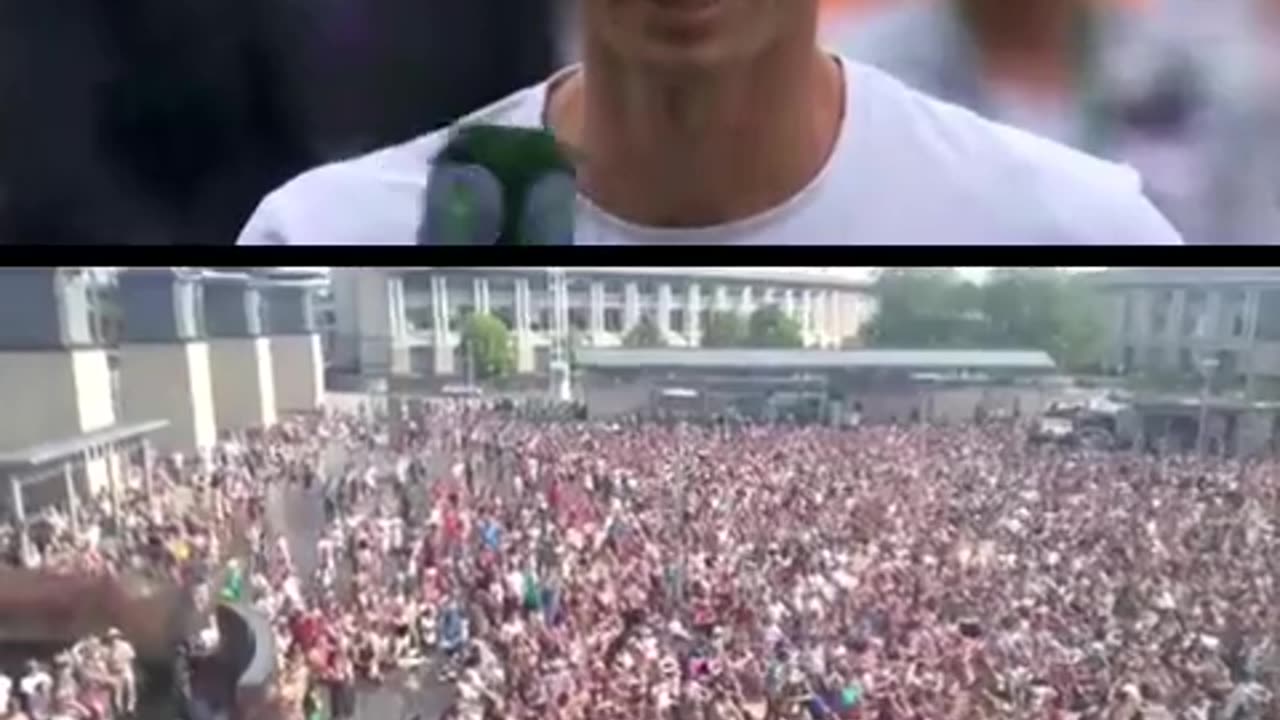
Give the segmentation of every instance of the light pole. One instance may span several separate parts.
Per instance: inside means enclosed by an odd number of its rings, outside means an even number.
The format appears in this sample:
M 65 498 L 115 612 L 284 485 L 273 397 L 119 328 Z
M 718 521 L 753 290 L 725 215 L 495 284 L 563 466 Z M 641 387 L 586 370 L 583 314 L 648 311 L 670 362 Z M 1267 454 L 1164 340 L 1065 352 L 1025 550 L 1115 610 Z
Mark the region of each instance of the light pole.
M 1219 364 L 1217 358 L 1213 356 L 1203 357 L 1199 363 L 1202 377 L 1196 449 L 1198 457 L 1202 459 L 1205 453 L 1207 442 L 1207 428 L 1212 377 Z
M 567 347 L 568 319 L 568 301 L 564 269 L 559 267 L 547 267 L 547 283 L 552 305 L 552 319 L 550 357 L 550 395 L 555 401 L 564 402 L 569 401 L 569 368 Z

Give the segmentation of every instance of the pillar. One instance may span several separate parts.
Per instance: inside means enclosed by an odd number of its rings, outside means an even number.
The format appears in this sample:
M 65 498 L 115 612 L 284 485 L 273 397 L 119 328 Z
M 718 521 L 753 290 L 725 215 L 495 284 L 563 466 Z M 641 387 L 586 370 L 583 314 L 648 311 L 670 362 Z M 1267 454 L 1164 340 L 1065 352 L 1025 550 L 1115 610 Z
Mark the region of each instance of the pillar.
M 811 288 L 801 291 L 800 302 L 800 322 L 803 336 L 807 345 L 822 345 L 823 340 L 816 331 L 813 300 L 814 292 Z
M 596 344 L 600 344 L 605 332 L 605 324 L 604 320 L 605 312 L 604 282 L 597 280 L 591 280 L 589 286 L 588 300 L 589 304 L 589 330 Z
M 164 452 L 189 452 L 210 448 L 217 440 L 209 345 L 205 329 L 201 274 L 170 268 L 132 268 L 121 273 L 119 280 L 120 299 L 126 319 L 119 352 L 123 411 L 127 422 L 140 422 L 158 419 L 167 420 L 170 424 L 155 435 L 155 443 Z
M 687 289 L 687 295 L 685 319 L 685 325 L 682 329 L 690 346 L 699 346 L 701 339 L 701 320 L 702 300 L 701 285 L 697 282 L 689 282 Z
M 664 337 L 668 336 L 672 331 L 670 323 L 670 316 L 673 305 L 672 298 L 672 290 L 670 282 L 661 282 L 658 286 L 657 311 L 657 326 L 661 335 Z
M 260 291 L 247 274 L 223 273 L 206 275 L 204 279 L 205 323 L 209 336 L 209 359 L 216 425 L 221 432 L 267 427 L 277 423 L 277 413 L 271 341 L 263 335 L 263 317 L 265 309 Z
M 534 311 L 529 277 L 520 277 L 515 280 L 515 298 L 516 328 L 514 329 L 516 346 L 516 364 L 517 372 L 523 374 L 530 374 L 536 372 L 536 354 L 532 326 L 532 320 Z
M 283 411 L 304 412 L 316 410 L 323 404 L 323 378 L 324 366 L 319 333 L 316 329 L 312 298 L 314 284 L 306 281 L 264 281 L 260 287 L 266 302 L 264 334 L 269 338 L 276 400 L 278 408 Z M 397 322 L 393 322 L 392 328 L 403 324 L 403 312 Z M 391 370 L 394 374 L 397 370 L 393 361 Z
M 629 332 L 633 328 L 639 323 L 640 311 L 640 303 L 638 282 L 630 281 L 624 285 L 624 314 L 623 333 Z
M 390 333 L 388 352 L 389 356 L 389 374 L 394 375 L 407 375 L 412 373 L 409 339 L 409 331 L 404 290 L 404 279 L 402 273 L 391 271 L 385 274 L 385 286 L 388 299 L 388 326 Z
M 449 297 L 447 279 L 444 275 L 433 274 L 430 279 L 434 319 L 433 324 L 435 329 L 433 335 L 434 371 L 436 375 L 451 375 L 454 371 L 454 355 L 452 351 L 452 333 L 450 329 Z
M 67 501 L 68 516 L 72 533 L 78 537 L 80 528 L 79 509 L 79 493 L 76 487 L 74 476 L 73 463 L 69 458 L 62 461 L 64 489 Z
M 0 267 L 0 397 L 10 412 L 0 413 L 0 452 L 63 439 L 110 426 L 117 421 L 107 349 L 93 323 L 97 292 L 90 276 L 74 268 L 40 267 Z

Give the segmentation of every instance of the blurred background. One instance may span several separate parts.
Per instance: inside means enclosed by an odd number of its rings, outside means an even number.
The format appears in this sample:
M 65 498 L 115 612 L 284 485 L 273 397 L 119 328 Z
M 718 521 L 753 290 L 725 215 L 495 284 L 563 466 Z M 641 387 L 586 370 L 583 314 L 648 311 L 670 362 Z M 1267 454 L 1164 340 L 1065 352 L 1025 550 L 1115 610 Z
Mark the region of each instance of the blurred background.
M 420 135 L 544 76 L 575 57 L 574 0 L 0 0 L 0 240 L 28 243 L 230 244 L 262 195 L 304 169 Z M 1280 238 L 1280 68 L 1279 0 L 825 0 L 824 40 L 834 49 L 897 75 L 919 88 L 993 117 L 1140 168 L 1152 197 L 1194 243 L 1270 242 Z M 1045 52 L 1037 32 L 1064 13 L 1089 19 L 1066 47 Z M 1071 80 L 1060 93 L 1038 93 L 1037 82 L 1054 79 L 1058 59 Z M 1013 67 L 1041 68 L 1040 74 L 1003 71 Z

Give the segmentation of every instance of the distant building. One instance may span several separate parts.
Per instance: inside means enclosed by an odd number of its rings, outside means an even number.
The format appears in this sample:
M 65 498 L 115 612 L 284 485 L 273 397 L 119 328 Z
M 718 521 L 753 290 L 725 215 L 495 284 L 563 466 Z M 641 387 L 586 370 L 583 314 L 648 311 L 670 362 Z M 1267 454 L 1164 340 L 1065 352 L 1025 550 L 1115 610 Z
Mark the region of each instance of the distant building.
M 416 268 L 334 268 L 331 277 L 333 324 L 328 333 L 334 368 L 369 375 L 461 376 L 465 367 L 459 333 L 466 318 L 475 313 L 489 313 L 503 320 L 515 338 L 518 374 L 548 374 L 558 327 L 584 347 L 619 347 L 627 333 L 647 316 L 671 347 L 697 347 L 712 311 L 734 311 L 745 315 L 760 307 L 776 304 L 799 323 L 807 346 L 837 349 L 847 337 L 858 335 L 875 308 L 866 283 L 823 271 L 740 271 L 717 268 L 612 268 L 608 267 L 546 268 Z
M 1214 391 L 1219 394 L 1238 394 L 1254 397 L 1274 396 L 1280 387 L 1280 268 L 1135 268 L 1099 272 L 1093 280 L 1109 302 L 1109 364 L 1125 373 L 1199 377 L 1206 367 L 1206 359 L 1213 363 Z

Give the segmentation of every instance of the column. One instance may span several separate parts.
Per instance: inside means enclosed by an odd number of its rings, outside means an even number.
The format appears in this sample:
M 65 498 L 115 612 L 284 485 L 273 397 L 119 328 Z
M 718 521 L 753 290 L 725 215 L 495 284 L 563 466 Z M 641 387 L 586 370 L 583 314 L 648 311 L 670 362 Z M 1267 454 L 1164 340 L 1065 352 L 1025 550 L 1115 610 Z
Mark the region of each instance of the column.
M 1166 342 L 1176 347 L 1183 344 L 1183 319 L 1185 311 L 1186 297 L 1186 289 L 1179 288 L 1173 291 L 1169 312 L 1169 320 L 1166 332 Z
M 306 412 L 317 410 L 323 404 L 324 382 L 324 362 L 313 309 L 313 283 L 295 280 L 263 282 L 262 289 L 267 308 L 264 335 L 270 338 L 274 381 L 278 408 L 283 411 Z M 392 338 L 393 357 L 389 371 L 394 374 L 408 371 L 407 349 L 399 358 L 395 358 L 398 342 L 401 349 L 406 347 L 404 342 Z M 397 323 L 404 327 L 403 304 L 399 308 Z
M 161 451 L 191 453 L 211 447 L 217 441 L 217 423 L 212 379 L 210 347 L 206 330 L 202 274 L 170 268 L 131 268 L 119 276 L 120 301 L 126 317 L 119 350 L 122 400 L 124 419 L 130 423 L 161 419 L 168 420 L 168 426 L 157 433 L 154 439 Z M 277 371 L 273 376 L 274 386 L 279 387 L 279 375 Z
M 474 298 L 474 303 L 479 314 L 490 314 L 491 308 L 488 277 L 478 277 L 473 280 Z
M 452 333 L 450 329 L 449 297 L 446 277 L 438 274 L 432 274 L 430 279 L 433 299 L 433 323 L 435 330 L 433 334 L 434 374 L 438 376 L 452 375 L 454 371 L 454 357 L 452 345 Z
M 1261 289 L 1254 287 L 1246 289 L 1245 304 L 1245 352 L 1241 353 L 1242 366 L 1239 370 L 1245 374 L 1245 396 L 1248 401 L 1253 399 L 1256 386 L 1256 375 L 1258 371 L 1256 359 L 1258 354 L 1257 343 L 1257 329 L 1260 306 Z
M 714 286 L 713 293 L 713 309 L 718 312 L 730 311 L 731 307 L 728 289 L 726 285 L 722 283 L 718 283 Z
M 588 297 L 589 303 L 589 329 L 598 344 L 605 333 L 605 325 L 604 318 L 605 312 L 604 282 L 597 280 L 592 280 L 589 285 Z
M 516 357 L 517 373 L 528 374 L 536 371 L 536 356 L 532 331 L 532 320 L 533 310 L 529 277 L 518 277 L 515 282 L 515 302 L 516 328 L 514 329 L 516 342 Z
M 640 309 L 639 290 L 637 281 L 627 281 L 624 287 L 624 322 L 623 333 L 628 332 L 639 323 Z
M 1205 332 L 1204 340 L 1211 344 L 1217 341 L 1224 336 L 1222 324 L 1222 289 L 1216 288 L 1208 291 L 1207 295 Z
M 689 282 L 687 289 L 687 295 L 684 333 L 690 346 L 697 346 L 700 342 L 702 329 L 701 324 L 702 298 L 701 285 L 697 282 Z
M 822 340 L 815 331 L 813 299 L 814 291 L 811 289 L 806 289 L 801 292 L 800 301 L 800 310 L 802 331 L 806 339 L 806 344 L 813 345 L 821 345 Z
M 799 320 L 796 316 L 797 312 L 797 305 L 795 297 L 795 291 L 789 287 L 783 290 L 782 308 L 785 314 L 794 320 Z
M 19 546 L 22 560 L 24 564 L 30 552 L 29 543 L 29 536 L 23 492 L 23 483 L 21 477 L 12 474 L 9 478 L 10 486 L 11 502 L 16 528 L 19 534 Z
M 10 310 L 0 321 L 0 396 L 9 412 L 0 413 L 0 451 L 17 449 L 69 437 L 110 426 L 116 422 L 108 354 L 90 320 L 90 310 L 97 296 L 90 277 L 78 269 L 50 267 L 0 267 L 0 303 Z
M 66 495 L 70 525 L 73 534 L 78 535 L 80 526 L 78 492 L 75 484 L 72 464 L 69 458 L 62 461 L 63 471 L 64 490 Z
M 753 302 L 753 292 L 751 286 L 742 286 L 740 293 L 738 308 L 739 313 L 748 316 L 754 311 Z
M 658 286 L 657 311 L 657 326 L 661 335 L 664 337 L 668 336 L 672 331 L 670 323 L 670 318 L 672 307 L 672 290 L 670 282 L 661 282 Z
M 250 276 L 242 273 L 208 274 L 204 279 L 205 301 L 205 324 L 209 337 L 209 363 L 215 420 L 218 431 L 236 431 L 273 425 L 277 420 L 277 413 L 271 343 L 263 334 L 263 300 L 258 288 L 250 282 Z
M 828 336 L 832 344 L 839 344 L 842 340 L 840 332 L 840 322 L 838 302 L 838 297 L 836 292 L 832 290 L 828 290 L 824 292 L 824 302 L 826 307 L 827 331 Z

